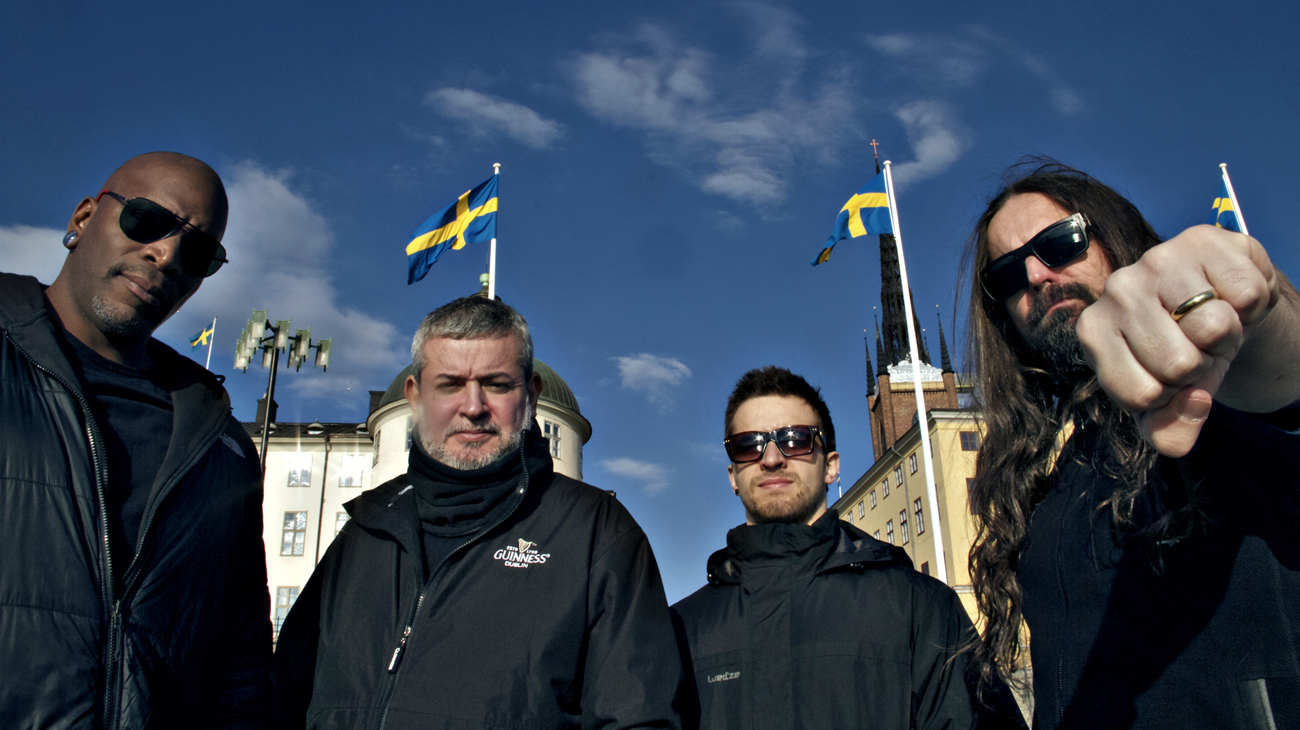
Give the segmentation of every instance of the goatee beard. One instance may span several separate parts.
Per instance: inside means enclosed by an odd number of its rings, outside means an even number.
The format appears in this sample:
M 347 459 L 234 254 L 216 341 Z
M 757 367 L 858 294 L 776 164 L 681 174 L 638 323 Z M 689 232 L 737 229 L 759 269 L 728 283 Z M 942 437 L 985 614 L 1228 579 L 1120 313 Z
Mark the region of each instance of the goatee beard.
M 454 431 L 445 432 L 443 442 L 435 443 L 421 434 L 421 442 L 427 454 L 435 460 L 452 468 L 463 471 L 471 471 L 483 468 L 518 449 L 522 438 L 523 432 L 529 428 L 534 419 L 534 409 L 530 402 L 526 407 L 523 420 L 518 429 L 508 438 L 501 442 L 498 448 L 492 450 L 476 449 L 467 456 L 458 456 L 442 446 Z
M 1051 288 L 1036 298 L 1026 319 L 1032 334 L 1024 339 L 1036 364 L 1052 376 L 1055 382 L 1069 387 L 1092 374 L 1087 364 L 1084 351 L 1079 341 L 1076 328 L 1078 314 L 1064 309 L 1048 314 L 1048 309 L 1055 304 L 1066 299 L 1078 299 L 1088 306 L 1096 301 L 1096 297 L 1086 285 L 1078 282 L 1070 282 Z

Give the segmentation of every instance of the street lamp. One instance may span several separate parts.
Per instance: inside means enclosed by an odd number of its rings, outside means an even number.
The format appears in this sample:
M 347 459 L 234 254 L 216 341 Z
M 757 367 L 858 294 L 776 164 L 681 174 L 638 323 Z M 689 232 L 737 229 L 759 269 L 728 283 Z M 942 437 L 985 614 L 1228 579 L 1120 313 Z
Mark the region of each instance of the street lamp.
M 297 330 L 296 335 L 290 336 L 291 326 L 290 320 L 277 320 L 275 325 L 271 325 L 266 310 L 254 310 L 250 319 L 237 340 L 234 368 L 246 372 L 252 358 L 260 350 L 262 354 L 261 367 L 270 369 L 265 409 L 263 414 L 260 463 L 264 474 L 268 444 L 270 421 L 280 352 L 288 350 L 288 365 L 298 371 L 312 349 L 316 349 L 315 366 L 327 371 L 331 354 L 332 338 L 322 339 L 313 344 L 310 337 L 310 328 Z

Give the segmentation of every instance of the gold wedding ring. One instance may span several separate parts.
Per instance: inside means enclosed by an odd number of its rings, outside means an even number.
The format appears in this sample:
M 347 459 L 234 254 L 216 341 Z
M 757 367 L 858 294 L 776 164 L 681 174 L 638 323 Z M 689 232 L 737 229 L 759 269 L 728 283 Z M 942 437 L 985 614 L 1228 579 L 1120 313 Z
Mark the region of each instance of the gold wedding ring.
M 1171 312 L 1172 319 L 1176 322 L 1197 308 L 1206 303 L 1217 299 L 1217 293 L 1212 289 L 1196 295 L 1185 301 Z

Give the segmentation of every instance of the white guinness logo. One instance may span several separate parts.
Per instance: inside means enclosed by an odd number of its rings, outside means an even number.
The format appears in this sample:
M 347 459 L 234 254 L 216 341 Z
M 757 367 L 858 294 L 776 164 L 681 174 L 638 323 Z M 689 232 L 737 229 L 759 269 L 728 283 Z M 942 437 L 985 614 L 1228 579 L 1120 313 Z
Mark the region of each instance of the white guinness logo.
M 499 549 L 493 555 L 494 560 L 502 561 L 506 567 L 527 569 L 532 565 L 538 565 L 543 564 L 551 557 L 549 553 L 545 554 L 539 552 L 535 547 L 536 543 L 517 538 L 517 546 L 511 546 Z

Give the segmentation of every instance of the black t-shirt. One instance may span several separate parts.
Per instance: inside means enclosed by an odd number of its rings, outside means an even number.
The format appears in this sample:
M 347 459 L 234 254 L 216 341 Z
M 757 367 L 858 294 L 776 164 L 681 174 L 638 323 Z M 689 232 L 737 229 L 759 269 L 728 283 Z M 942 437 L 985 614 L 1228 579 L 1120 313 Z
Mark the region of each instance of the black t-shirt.
M 113 362 L 99 355 L 65 331 L 66 340 L 71 346 L 70 361 L 80 380 L 102 439 L 107 462 L 106 504 L 110 547 L 116 591 L 121 591 L 124 574 L 134 556 L 144 513 L 160 467 L 166 454 L 173 428 L 173 406 L 169 392 L 158 384 L 165 381 L 153 368 L 143 371 Z

